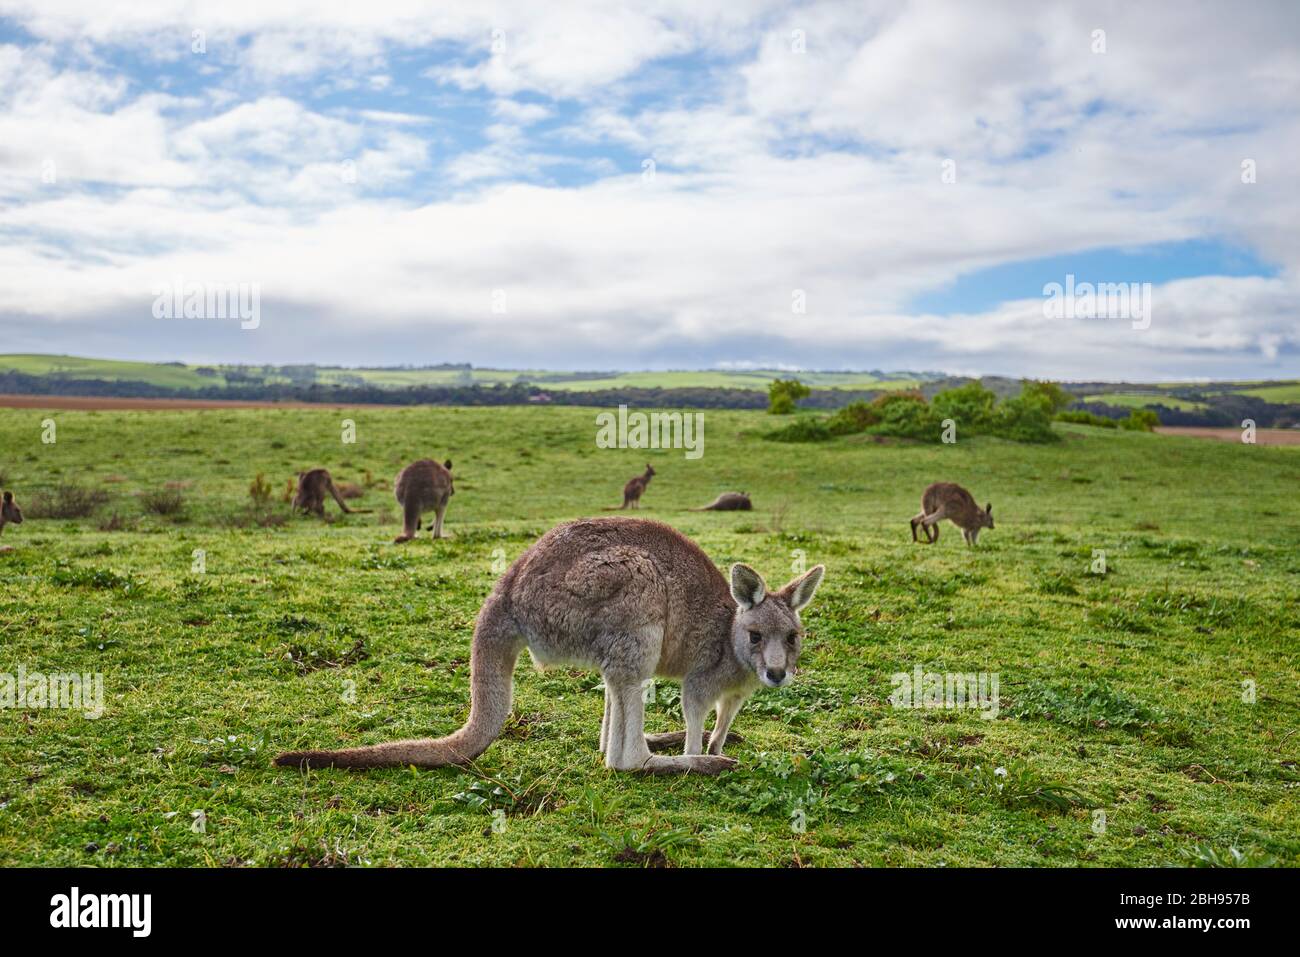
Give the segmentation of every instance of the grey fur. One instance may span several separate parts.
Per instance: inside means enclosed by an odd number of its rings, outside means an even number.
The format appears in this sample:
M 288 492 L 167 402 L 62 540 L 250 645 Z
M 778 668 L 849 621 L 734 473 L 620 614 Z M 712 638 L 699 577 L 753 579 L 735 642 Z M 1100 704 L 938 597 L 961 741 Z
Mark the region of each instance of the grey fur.
M 605 713 L 599 741 L 608 768 L 655 773 L 719 773 L 736 763 L 720 753 L 737 712 L 761 683 L 778 688 L 792 679 L 803 639 L 799 612 L 812 598 L 825 570 L 820 564 L 774 593 L 748 565 L 733 565 L 729 583 L 697 545 L 666 524 L 631 518 L 600 518 L 561 524 L 544 535 L 506 571 L 480 610 L 471 650 L 471 709 L 466 725 L 448 737 L 395 742 L 340 751 L 291 751 L 276 758 L 277 765 L 362 768 L 410 765 L 428 767 L 470 763 L 497 737 L 511 709 L 512 673 L 518 654 L 527 647 L 538 666 L 590 667 L 600 671 L 605 683 Z M 663 743 L 644 734 L 643 683 L 656 676 L 681 680 L 685 754 L 678 756 L 652 755 L 649 746 Z M 718 715 L 704 755 L 703 724 L 710 708 Z

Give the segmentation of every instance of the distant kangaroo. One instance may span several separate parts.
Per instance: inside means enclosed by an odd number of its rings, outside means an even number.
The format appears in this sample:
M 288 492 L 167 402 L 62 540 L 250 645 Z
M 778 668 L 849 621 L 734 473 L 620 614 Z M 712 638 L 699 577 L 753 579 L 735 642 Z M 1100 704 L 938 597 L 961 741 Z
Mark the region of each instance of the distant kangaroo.
M 420 528 L 422 515 L 429 510 L 435 511 L 435 521 L 432 530 L 432 538 L 444 538 L 442 530 L 444 515 L 450 498 L 454 493 L 450 458 L 441 465 L 429 458 L 413 462 L 402 470 L 395 483 L 395 498 L 402 507 L 404 516 L 404 531 L 393 541 L 400 543 L 412 540 Z
M 651 465 L 647 464 L 645 472 L 641 475 L 634 477 L 626 483 L 623 492 L 623 505 L 616 507 L 609 507 L 604 510 L 612 510 L 634 508 L 639 508 L 639 502 L 651 479 L 656 473 Z
M 721 494 L 708 506 L 690 509 L 691 511 L 724 510 L 752 510 L 753 506 L 747 492 L 726 492 Z
M 332 479 L 330 472 L 322 467 L 299 473 L 297 489 L 292 505 L 293 509 L 312 513 L 323 518 L 325 496 L 327 492 L 334 498 L 344 513 L 369 513 L 371 509 L 350 509 Z
M 981 510 L 970 493 L 960 485 L 940 482 L 932 484 L 923 492 L 922 511 L 911 519 L 911 525 L 913 541 L 918 541 L 917 530 L 919 525 L 925 533 L 927 544 L 936 543 L 939 537 L 938 523 L 946 518 L 962 529 L 963 536 L 968 545 L 975 546 L 981 529 L 995 527 L 991 511 L 991 503 Z
M 0 504 L 0 534 L 6 524 L 21 524 L 23 520 L 22 512 L 15 500 L 12 491 L 3 491 L 3 500 Z M 0 547 L 0 551 L 12 550 L 12 546 Z
M 589 666 L 602 673 L 606 693 L 599 745 L 607 768 L 630 771 L 716 774 L 736 764 L 721 754 L 730 726 L 746 699 L 761 685 L 781 688 L 793 678 L 804 635 L 798 612 L 811 601 L 825 570 L 820 564 L 773 593 L 750 566 L 733 564 L 729 583 L 697 545 L 667 525 L 647 520 L 611 517 L 567 522 L 546 533 L 505 572 L 483 605 L 477 619 L 471 650 L 471 703 L 468 723 L 448 737 L 401 741 L 336 751 L 287 752 L 274 759 L 281 766 L 365 768 L 415 765 L 426 768 L 470 764 L 497 737 L 511 709 L 513 669 L 525 646 L 538 666 Z M 680 679 L 685 732 L 645 736 L 643 683 L 655 675 Z M 651 750 L 684 743 L 683 756 L 651 755 Z M 704 720 L 712 708 L 717 717 L 704 754 Z

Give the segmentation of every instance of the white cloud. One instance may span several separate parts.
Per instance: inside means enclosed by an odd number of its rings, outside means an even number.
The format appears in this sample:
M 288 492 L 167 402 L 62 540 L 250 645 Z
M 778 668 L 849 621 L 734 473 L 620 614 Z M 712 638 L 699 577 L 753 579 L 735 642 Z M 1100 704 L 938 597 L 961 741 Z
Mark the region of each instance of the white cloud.
M 1119 3 L 1081 11 L 961 4 L 743 4 L 704 13 L 683 2 L 627 6 L 470 4 L 300 5 L 145 3 L 108 16 L 98 4 L 0 2 L 40 43 L 0 48 L 0 312 L 39 329 L 93 327 L 141 350 L 184 351 L 185 335 L 168 328 L 142 335 L 152 282 L 170 275 L 262 283 L 265 321 L 258 334 L 208 342 L 219 358 L 348 360 L 373 347 L 369 360 L 408 361 L 407 343 L 428 343 L 429 358 L 562 366 L 742 363 L 945 368 L 1078 377 L 1300 373 L 1297 326 L 1300 196 L 1289 184 L 1289 164 L 1300 149 L 1300 28 L 1282 3 L 1171 13 Z M 971 315 L 914 315 L 908 303 L 959 276 L 1003 262 L 1203 237 L 1231 239 L 1281 267 L 1277 279 L 1207 277 L 1158 285 L 1152 329 L 1043 319 L 1039 300 L 1015 301 Z M 209 32 L 209 61 L 224 68 L 200 94 L 164 95 L 136 75 L 120 75 L 96 49 L 134 43 L 165 60 L 198 22 Z M 397 78 L 398 58 L 436 42 L 453 53 L 408 92 Z M 314 105 L 303 85 L 320 93 L 365 92 L 364 107 Z M 58 156 L 58 189 L 39 179 L 45 157 Z M 1092 29 L 1107 29 L 1107 53 L 1090 52 Z M 1241 183 L 1240 163 L 1257 162 L 1258 183 Z M 806 292 L 808 313 L 791 313 L 793 290 Z M 494 289 L 506 290 L 507 313 L 490 310 Z M 464 112 L 477 117 L 472 139 L 460 140 Z M 940 180 L 946 159 L 956 162 L 957 182 Z M 642 178 L 641 159 L 654 158 L 656 176 Z M 593 177 L 550 181 L 578 168 Z M 705 60 L 666 67 L 665 56 Z M 565 116 L 560 132 L 536 125 Z M 304 341 L 332 351 L 303 355 Z

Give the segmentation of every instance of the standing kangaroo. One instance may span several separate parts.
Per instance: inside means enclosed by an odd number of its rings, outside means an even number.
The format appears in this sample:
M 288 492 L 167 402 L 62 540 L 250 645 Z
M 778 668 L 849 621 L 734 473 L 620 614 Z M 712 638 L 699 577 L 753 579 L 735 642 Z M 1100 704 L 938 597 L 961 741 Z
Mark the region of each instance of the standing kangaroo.
M 605 510 L 639 508 L 639 502 L 651 479 L 656 473 L 651 465 L 647 464 L 646 471 L 642 474 L 633 478 L 626 483 L 623 492 L 623 504 L 618 507 L 610 507 Z
M 22 512 L 15 500 L 12 491 L 3 491 L 3 500 L 0 504 L 0 533 L 2 533 L 5 525 L 10 523 L 15 524 L 21 524 L 23 520 Z M 4 546 L 0 550 L 5 551 L 11 550 L 11 546 Z
M 946 517 L 962 530 L 963 537 L 969 546 L 975 546 L 981 529 L 994 527 L 991 502 L 985 509 L 980 509 L 971 494 L 957 483 L 932 483 L 923 493 L 921 512 L 911 519 L 912 541 L 918 541 L 917 530 L 919 525 L 925 533 L 927 545 L 938 541 L 939 535 L 938 523 Z
M 444 515 L 450 498 L 454 493 L 451 471 L 453 462 L 449 459 L 441 465 L 431 459 L 423 459 L 410 464 L 399 473 L 395 485 L 395 499 L 403 507 L 404 531 L 394 541 L 398 543 L 410 541 L 421 526 L 421 516 L 429 510 L 435 511 L 435 521 L 432 530 L 432 538 L 444 538 L 442 530 Z
M 798 612 L 810 602 L 825 570 L 820 564 L 773 593 L 750 566 L 733 564 L 729 583 L 697 545 L 667 525 L 637 518 L 598 518 L 561 524 L 544 535 L 504 573 L 478 614 L 471 650 L 471 706 L 467 724 L 447 737 L 402 741 L 336 751 L 305 751 L 280 754 L 274 762 L 282 766 L 363 768 L 397 766 L 436 767 L 471 763 L 496 738 L 511 710 L 512 675 L 518 656 L 526 646 L 538 667 L 584 665 L 600 671 L 606 689 L 599 745 L 607 768 L 630 771 L 716 774 L 736 764 L 721 754 L 731 723 L 747 698 L 761 685 L 781 688 L 793 678 L 804 635 Z M 645 736 L 643 684 L 655 675 L 680 679 L 685 732 Z M 681 756 L 652 755 L 650 750 L 685 743 Z M 717 712 L 704 755 L 704 722 L 710 708 Z
M 332 479 L 330 472 L 322 467 L 299 473 L 297 489 L 292 504 L 294 510 L 301 510 L 323 517 L 324 513 L 324 503 L 326 492 L 333 497 L 344 513 L 367 513 L 370 509 L 350 509 Z

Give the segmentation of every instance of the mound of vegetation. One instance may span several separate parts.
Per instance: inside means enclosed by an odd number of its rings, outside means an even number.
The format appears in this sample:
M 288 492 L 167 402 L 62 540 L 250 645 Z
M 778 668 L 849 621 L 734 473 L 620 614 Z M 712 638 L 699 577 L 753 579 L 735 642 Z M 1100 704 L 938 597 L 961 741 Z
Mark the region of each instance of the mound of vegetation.
M 1086 409 L 1069 409 L 1058 412 L 1056 418 L 1060 421 L 1097 427 L 1114 429 L 1118 428 L 1133 431 L 1153 431 L 1161 422 L 1159 415 L 1154 410 L 1143 408 L 1130 410 L 1126 418 L 1113 418 L 1096 414 Z
M 1023 383 L 1020 395 L 999 401 L 997 395 L 979 382 L 972 382 L 940 392 L 929 402 L 918 392 L 889 392 L 869 402 L 852 402 L 827 418 L 805 418 L 767 434 L 768 439 L 787 442 L 824 441 L 837 436 L 866 433 L 934 442 L 949 441 L 958 436 L 992 435 L 1023 442 L 1049 442 L 1058 440 L 1051 428 L 1052 417 L 1071 400 L 1056 383 L 1028 381 Z

